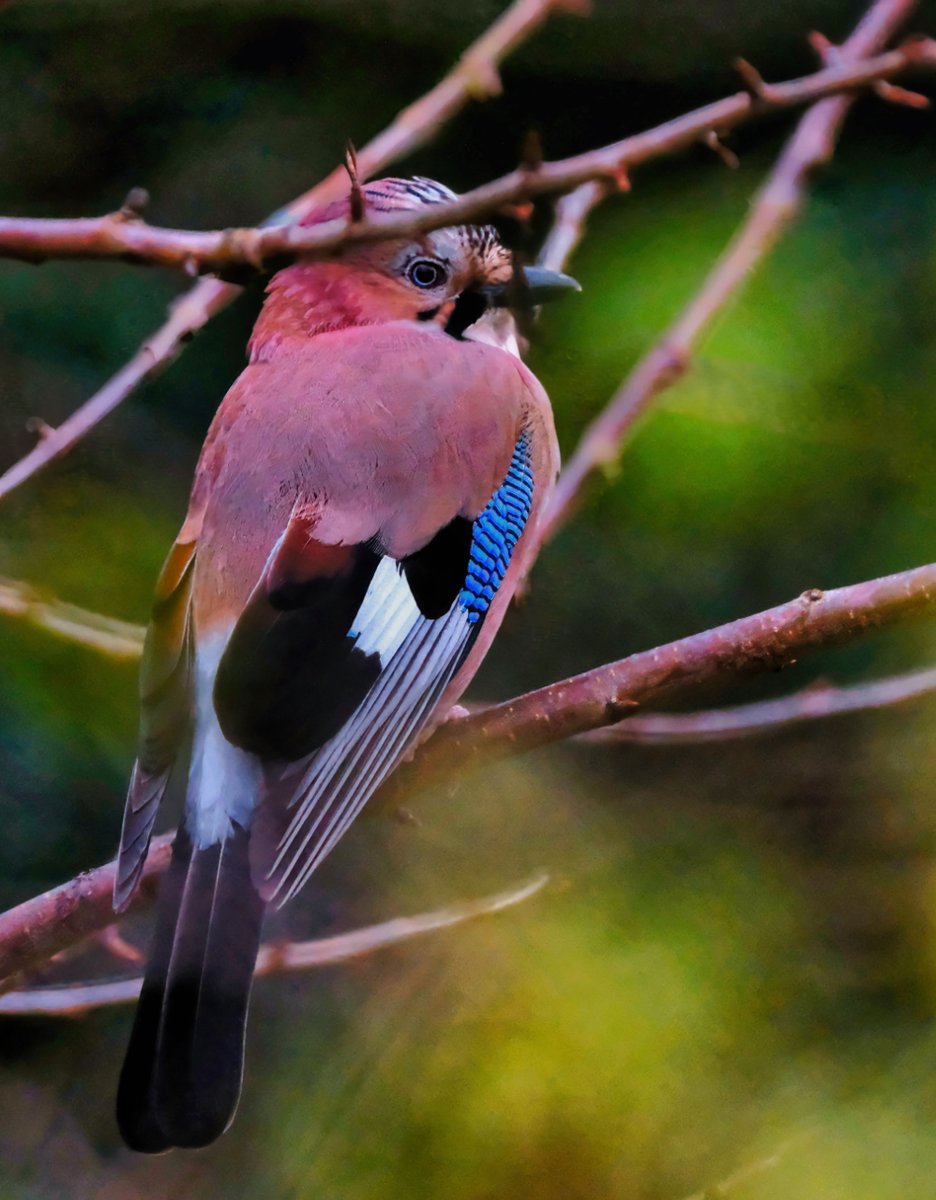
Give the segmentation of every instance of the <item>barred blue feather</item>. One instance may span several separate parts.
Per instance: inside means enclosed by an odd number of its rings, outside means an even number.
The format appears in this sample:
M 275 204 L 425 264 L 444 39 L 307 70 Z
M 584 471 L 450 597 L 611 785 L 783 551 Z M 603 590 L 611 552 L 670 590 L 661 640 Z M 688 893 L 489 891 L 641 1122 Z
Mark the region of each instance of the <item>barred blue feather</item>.
M 518 440 L 504 482 L 475 521 L 466 580 L 459 597 L 459 604 L 470 624 L 476 624 L 487 611 L 506 573 L 514 548 L 522 533 L 531 508 L 533 492 L 533 480 L 529 435 L 525 430 Z

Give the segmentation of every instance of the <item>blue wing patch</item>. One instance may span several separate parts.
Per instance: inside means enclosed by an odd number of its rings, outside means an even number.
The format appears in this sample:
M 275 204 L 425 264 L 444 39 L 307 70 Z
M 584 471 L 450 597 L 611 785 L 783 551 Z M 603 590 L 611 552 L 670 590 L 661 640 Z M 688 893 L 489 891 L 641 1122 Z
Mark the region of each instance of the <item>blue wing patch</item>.
M 478 622 L 485 614 L 506 573 L 514 549 L 523 531 L 532 504 L 533 482 L 529 436 L 524 430 L 517 442 L 505 480 L 475 521 L 465 584 L 457 600 L 470 625 Z
M 367 801 L 411 746 L 469 653 L 496 592 L 501 585 L 531 509 L 533 484 L 529 433 L 523 431 L 517 441 L 507 475 L 481 514 L 472 522 L 466 581 L 443 615 L 431 618 L 420 610 L 398 561 L 382 558 L 351 627 L 358 649 L 379 657 L 380 672 L 373 685 L 337 733 L 311 754 L 288 763 L 268 762 L 264 799 L 254 823 L 251 853 L 255 885 L 267 901 L 280 905 L 296 893 L 334 846 Z

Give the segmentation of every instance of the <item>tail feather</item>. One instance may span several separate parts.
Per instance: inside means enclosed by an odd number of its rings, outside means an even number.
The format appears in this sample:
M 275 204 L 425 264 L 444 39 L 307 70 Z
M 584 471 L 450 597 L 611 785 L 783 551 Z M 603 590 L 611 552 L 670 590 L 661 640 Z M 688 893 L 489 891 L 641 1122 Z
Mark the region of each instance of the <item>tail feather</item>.
M 134 766 L 125 807 L 114 889 L 114 908 L 117 913 L 124 912 L 132 899 L 143 870 L 159 806 L 167 787 L 172 768 L 172 764 L 159 771 L 149 772 L 137 762 Z
M 192 851 L 191 843 L 184 829 L 180 829 L 174 841 L 170 865 L 161 882 L 156 926 L 130 1039 L 119 1081 L 116 1108 L 118 1126 L 124 1141 L 132 1149 L 145 1153 L 160 1153 L 173 1145 L 157 1124 L 152 1103 L 152 1092 L 162 1011 L 176 924 Z
M 235 824 L 223 843 L 195 850 L 183 829 L 177 835 L 170 872 L 161 895 L 156 935 L 118 1093 L 118 1123 L 130 1147 L 151 1153 L 173 1146 L 196 1147 L 206 1145 L 223 1133 L 234 1114 L 241 1087 L 247 1009 L 265 905 L 250 883 L 247 832 Z

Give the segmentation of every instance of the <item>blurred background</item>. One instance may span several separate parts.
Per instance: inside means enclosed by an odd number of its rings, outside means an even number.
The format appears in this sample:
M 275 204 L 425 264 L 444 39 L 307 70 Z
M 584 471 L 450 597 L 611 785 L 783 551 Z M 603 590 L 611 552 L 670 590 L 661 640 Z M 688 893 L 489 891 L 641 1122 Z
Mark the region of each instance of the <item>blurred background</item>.
M 256 991 L 244 1098 L 234 1129 L 208 1152 L 143 1160 L 119 1146 L 111 1105 L 131 1013 L 115 1009 L 68 1021 L 0 1019 L 0 1194 L 7 1200 L 204 1197 L 680 1200 L 787 1146 L 779 1164 L 732 1189 L 739 1198 L 931 1198 L 936 1162 L 936 703 L 924 701 L 744 741 L 692 747 L 565 747 L 519 760 L 411 801 L 420 824 L 360 821 L 278 930 L 304 939 L 502 888 L 546 867 L 555 885 L 522 908 L 337 969 L 261 981 Z M 496 699 L 796 596 L 933 560 L 936 541 L 936 159 L 932 116 L 861 102 L 801 221 L 724 317 L 688 376 L 641 427 L 620 468 L 540 560 L 529 599 L 509 619 L 471 694 Z M 150 220 L 188 228 L 253 223 L 331 170 L 349 137 L 361 144 L 435 81 L 503 6 L 500 1 L 340 0 L 19 0 L 0 12 L 0 212 L 77 216 L 114 210 L 134 184 L 151 190 Z M 552 158 L 618 138 L 736 89 L 730 59 L 742 53 L 772 79 L 811 71 L 810 28 L 840 39 L 864 10 L 863 0 L 805 0 L 765 6 L 726 0 L 597 1 L 591 21 L 558 16 L 504 67 L 505 95 L 468 110 L 403 167 L 467 189 L 512 166 L 531 126 Z M 2 505 L 0 571 L 108 615 L 144 622 L 154 577 L 181 518 L 201 438 L 223 393 L 241 368 L 259 285 L 62 461 Z M 571 266 L 585 291 L 543 315 L 529 359 L 552 396 L 564 450 L 697 285 L 738 222 L 792 124 L 788 117 L 758 123 L 731 139 L 742 165 L 733 173 L 702 149 L 636 173 L 633 193 L 602 207 Z M 0 903 L 13 904 L 113 855 L 136 729 L 135 671 L 6 619 L 0 625 Z M 177 276 L 114 265 L 0 265 L 0 466 L 30 448 L 29 416 L 57 424 L 128 358 L 184 285 Z M 921 622 L 810 658 L 785 673 L 694 698 L 694 707 L 780 694 L 821 677 L 847 682 L 933 662 L 936 630 Z M 920 5 L 913 28 L 936 34 L 936 4 Z M 145 942 L 146 918 L 127 923 L 130 939 Z

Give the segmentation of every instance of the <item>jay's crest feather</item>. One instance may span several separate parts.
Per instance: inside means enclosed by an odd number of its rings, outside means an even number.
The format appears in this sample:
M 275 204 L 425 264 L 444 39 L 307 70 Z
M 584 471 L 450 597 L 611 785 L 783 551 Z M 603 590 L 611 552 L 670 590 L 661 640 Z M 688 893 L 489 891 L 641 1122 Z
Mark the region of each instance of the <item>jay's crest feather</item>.
M 280 271 L 270 282 L 267 300 L 249 343 L 251 361 L 261 361 L 282 348 L 294 348 L 294 342 L 330 330 L 402 319 L 431 321 L 446 327 L 461 295 L 481 288 L 506 283 L 512 274 L 512 259 L 491 225 L 462 225 L 425 233 L 413 241 L 398 240 L 345 246 L 334 258 L 297 263 Z M 391 212 L 414 209 L 455 199 L 457 194 L 435 181 L 418 177 L 411 179 L 390 178 L 365 185 L 362 190 L 366 211 Z M 311 225 L 350 216 L 347 197 L 310 213 L 301 223 Z M 481 316 L 483 304 L 473 316 Z

